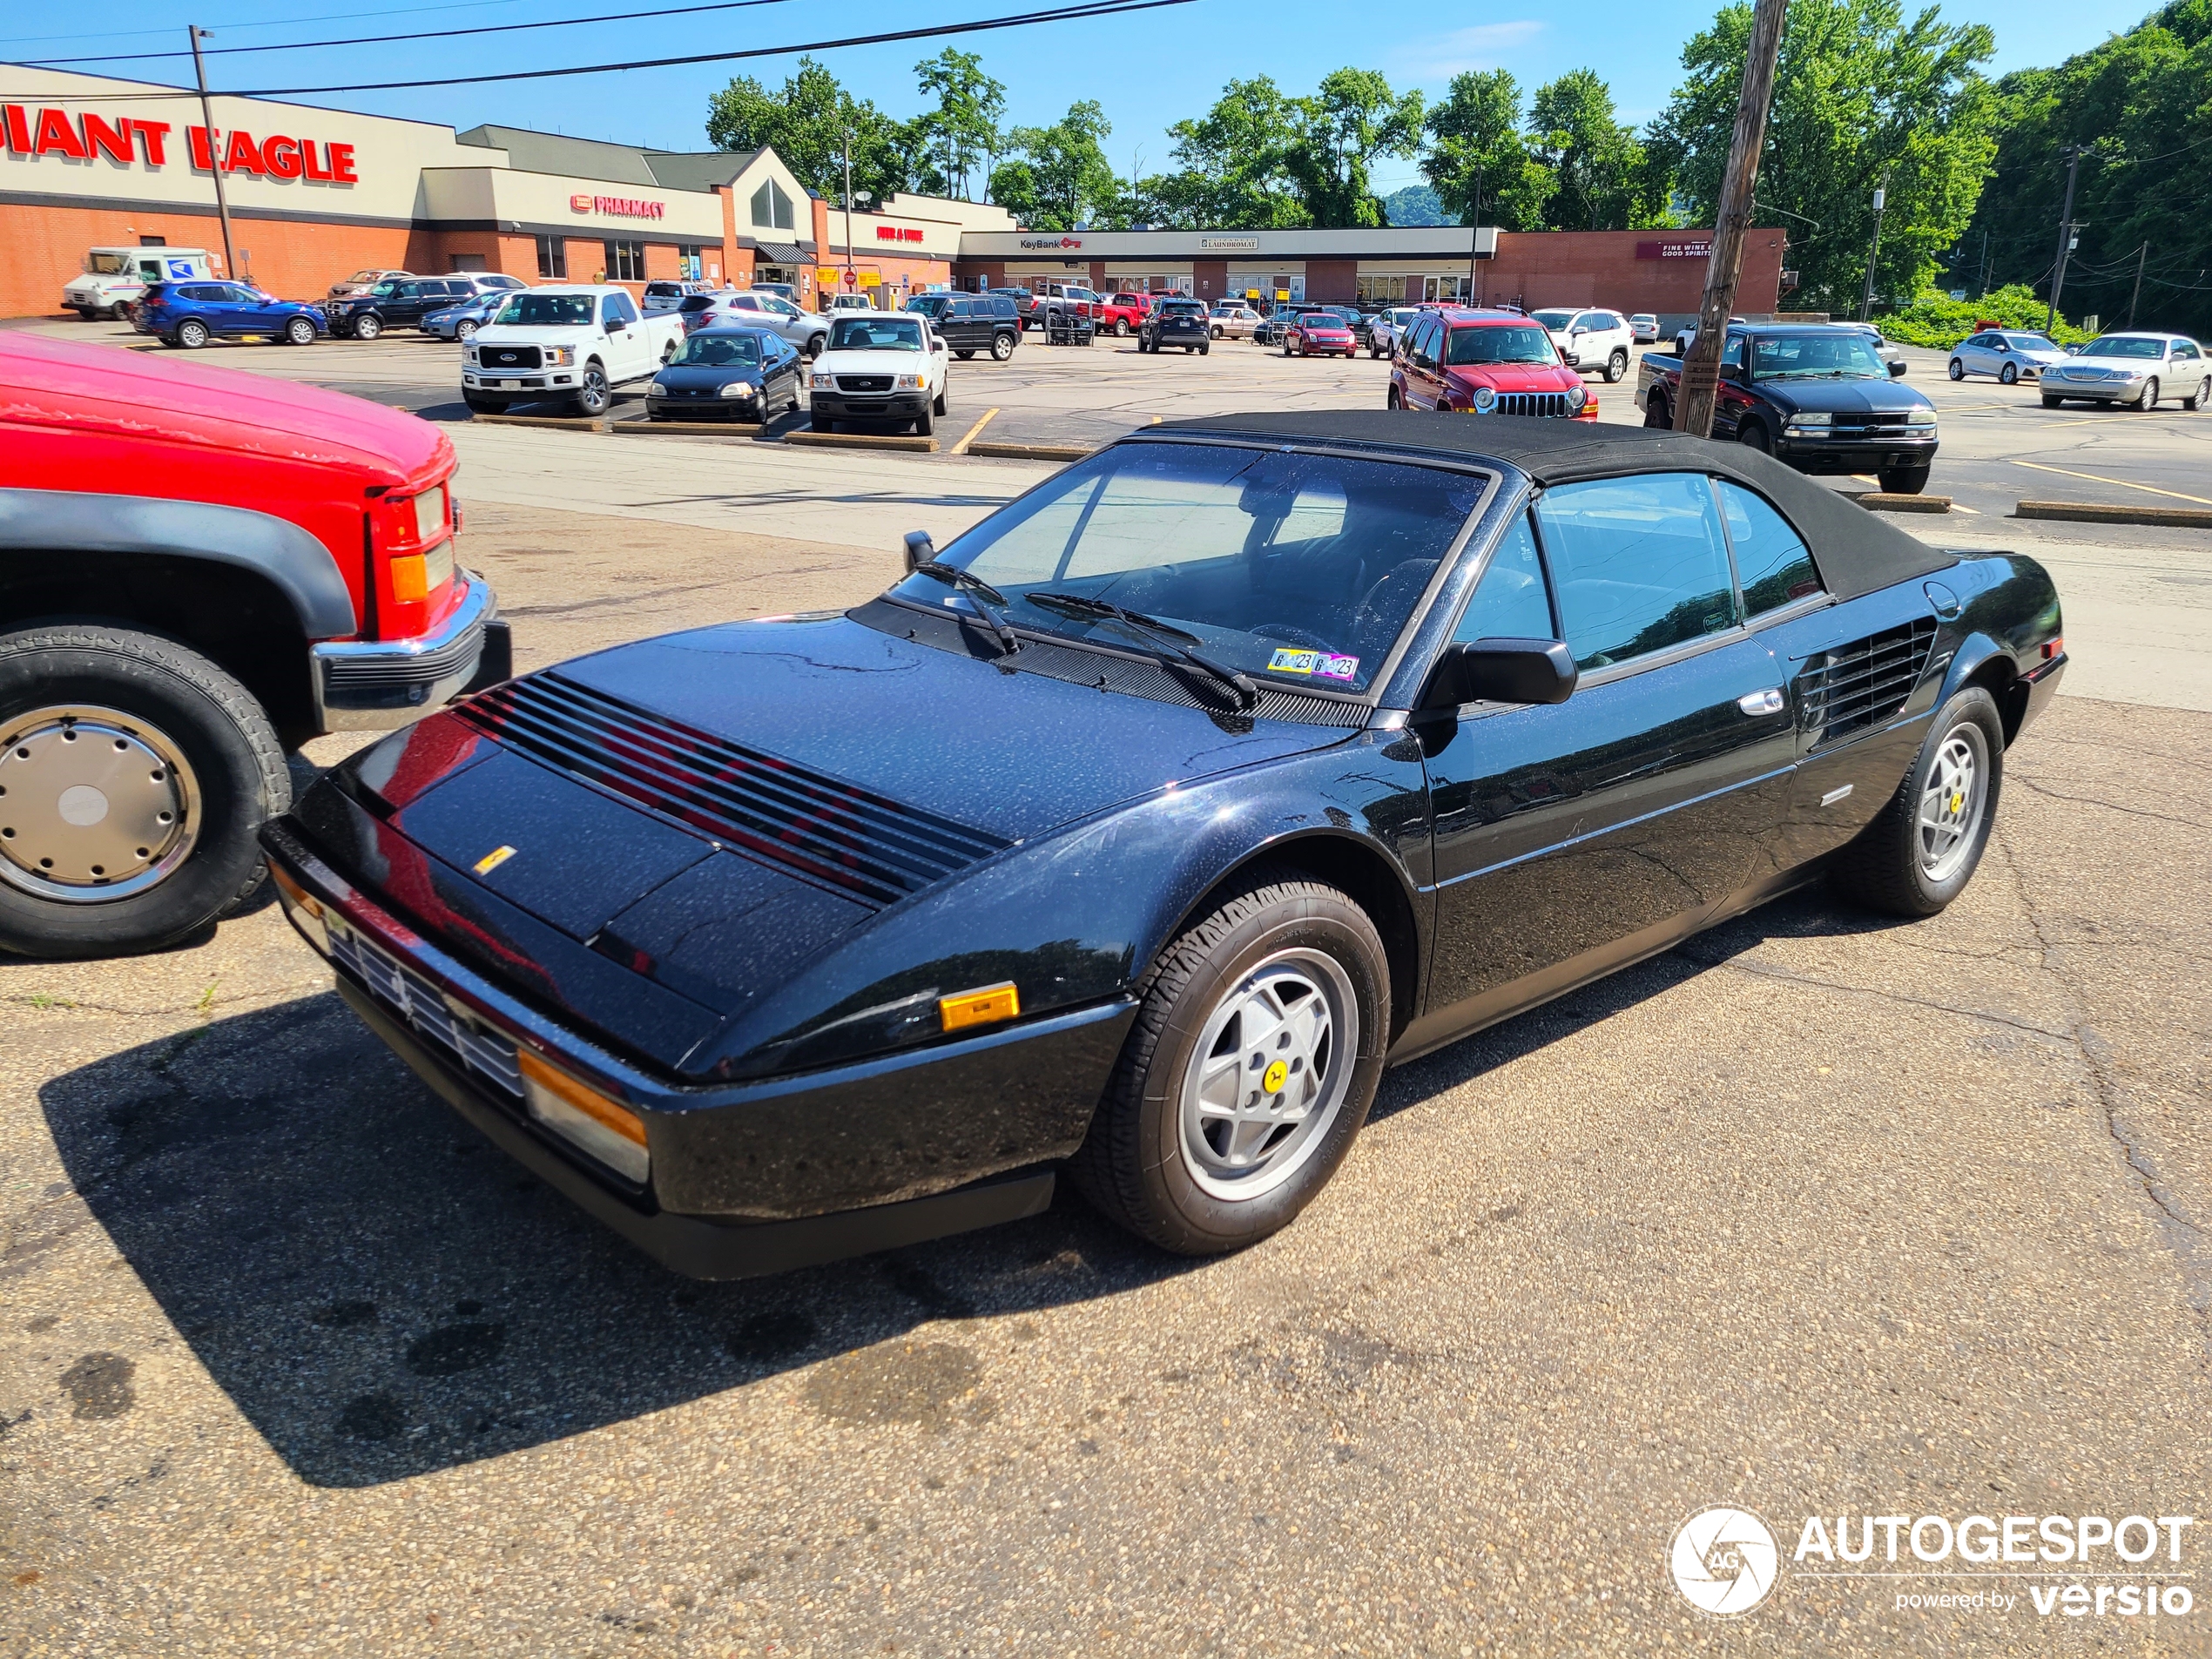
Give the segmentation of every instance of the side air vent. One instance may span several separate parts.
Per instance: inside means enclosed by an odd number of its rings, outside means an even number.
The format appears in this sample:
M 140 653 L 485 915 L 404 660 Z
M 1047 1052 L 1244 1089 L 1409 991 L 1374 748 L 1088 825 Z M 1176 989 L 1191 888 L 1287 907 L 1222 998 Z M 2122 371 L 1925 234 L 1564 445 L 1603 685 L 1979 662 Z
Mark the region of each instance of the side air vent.
M 1829 742 L 1890 718 L 1901 710 L 1925 669 L 1938 631 L 1934 619 L 1922 619 L 1843 644 L 1807 658 L 1797 678 L 1804 728 L 1817 733 L 1817 742 Z
M 887 906 L 1011 845 L 1001 839 L 888 800 L 644 710 L 551 672 L 502 685 L 453 711 L 521 753 L 607 789 L 715 840 L 865 902 Z

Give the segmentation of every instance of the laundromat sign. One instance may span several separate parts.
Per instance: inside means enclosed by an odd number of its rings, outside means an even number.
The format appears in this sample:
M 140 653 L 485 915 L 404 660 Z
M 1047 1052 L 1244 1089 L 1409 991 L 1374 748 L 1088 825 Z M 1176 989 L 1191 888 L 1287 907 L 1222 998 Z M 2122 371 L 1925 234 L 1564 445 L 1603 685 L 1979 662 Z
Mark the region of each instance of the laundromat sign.
M 128 117 L 105 118 L 100 115 L 12 105 L 0 105 L 0 132 L 9 152 L 26 158 L 57 156 L 77 160 L 102 159 L 156 170 L 169 165 L 173 124 Z M 300 179 L 349 185 L 358 182 L 354 145 L 278 134 L 260 138 L 245 129 L 213 130 L 199 125 L 182 128 L 192 168 L 211 172 L 219 150 L 225 172 L 287 180 Z

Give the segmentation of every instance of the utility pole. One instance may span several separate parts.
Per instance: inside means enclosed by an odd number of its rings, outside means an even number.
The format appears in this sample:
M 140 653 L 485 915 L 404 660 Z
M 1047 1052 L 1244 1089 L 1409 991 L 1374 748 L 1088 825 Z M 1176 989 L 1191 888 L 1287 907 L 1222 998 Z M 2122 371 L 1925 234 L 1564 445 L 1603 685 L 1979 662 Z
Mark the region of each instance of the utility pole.
M 1881 220 L 1885 203 L 1885 183 L 1876 187 L 1872 196 L 1873 224 L 1866 276 L 1858 320 L 1865 321 L 1869 319 L 1873 299 L 1877 260 L 1878 254 Z
M 1980 265 L 1980 276 L 1978 297 L 1986 297 L 1988 292 L 1989 264 L 1989 232 L 1986 227 Z
M 1470 244 L 1468 287 L 1470 299 L 1477 307 L 1480 305 L 1478 270 L 1481 169 L 1479 161 L 1474 169 L 1473 195 L 1469 211 Z
M 1675 429 L 1703 437 L 1710 435 L 1721 354 L 1739 280 L 1743 240 L 1755 209 L 1754 192 L 1788 0 L 1757 0 L 1731 145 L 1719 199 L 1697 331 L 1682 370 L 1680 397 L 1675 413 Z
M 2137 307 L 2147 257 L 2148 243 L 2147 239 L 2139 246 L 2138 270 L 2136 273 L 2125 327 L 2130 331 L 2134 327 Z
M 2078 146 L 2070 145 L 2067 147 L 2067 174 L 2054 265 L 2054 272 L 2045 331 L 2047 334 L 2055 326 L 2072 233 L 2072 206 L 2074 198 L 2076 176 L 2080 152 Z
M 857 284 L 853 264 L 851 218 L 853 193 L 850 151 L 851 133 L 849 128 L 844 134 L 843 156 L 843 174 L 844 179 L 843 206 L 845 230 L 846 288 L 856 289 Z
M 200 45 L 201 39 L 212 37 L 211 31 L 190 25 L 188 34 L 194 64 L 205 126 L 207 132 L 211 165 L 225 255 L 225 276 L 234 280 L 239 276 L 233 253 L 232 230 L 223 180 L 223 157 L 212 118 Z

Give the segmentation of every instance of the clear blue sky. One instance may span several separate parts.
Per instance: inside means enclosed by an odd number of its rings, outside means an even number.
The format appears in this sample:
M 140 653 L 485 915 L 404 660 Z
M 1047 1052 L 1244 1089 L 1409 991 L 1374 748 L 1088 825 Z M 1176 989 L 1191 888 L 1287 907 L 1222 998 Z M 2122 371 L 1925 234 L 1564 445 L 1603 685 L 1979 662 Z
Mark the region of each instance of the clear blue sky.
M 1511 0 L 1487 21 L 1460 25 L 1295 0 L 1261 9 L 1202 0 L 1185 7 L 1114 19 L 1008 30 L 957 39 L 1008 87 L 1009 123 L 1047 124 L 1076 98 L 1096 98 L 1114 126 L 1108 151 L 1117 172 L 1170 167 L 1169 124 L 1206 109 L 1227 78 L 1265 72 L 1295 93 L 1344 64 L 1383 70 L 1397 85 L 1438 92 L 1459 69 L 1508 67 L 1528 89 L 1570 69 L 1592 66 L 1609 81 L 1624 119 L 1641 123 L 1662 108 L 1678 78 L 1681 44 L 1712 17 L 1715 0 L 1593 0 L 1568 10 Z M 744 10 L 420 43 L 215 57 L 210 84 L 242 89 L 418 78 L 784 44 L 1030 10 L 1021 0 L 841 0 L 828 5 L 783 0 Z M 301 97 L 299 101 L 470 126 L 487 120 L 677 149 L 703 148 L 706 98 L 737 72 L 779 85 L 795 61 L 782 56 L 747 63 L 625 72 L 557 81 Z M 365 0 L 193 0 L 219 48 L 646 10 L 653 0 L 411 0 L 380 10 Z M 1988 22 L 1997 35 L 1994 71 L 2056 61 L 2134 23 L 2150 2 L 2115 8 L 2050 0 L 1952 0 L 1942 9 L 1946 20 Z M 86 12 L 87 33 L 59 37 L 65 8 L 16 7 L 0 30 L 0 57 L 16 61 L 183 46 L 183 13 L 165 0 L 112 0 Z M 824 54 L 845 84 L 898 117 L 921 108 L 912 66 L 946 43 L 916 42 Z M 189 82 L 188 60 L 82 66 L 87 71 Z M 1419 179 L 1410 159 L 1385 163 L 1377 181 L 1384 192 Z

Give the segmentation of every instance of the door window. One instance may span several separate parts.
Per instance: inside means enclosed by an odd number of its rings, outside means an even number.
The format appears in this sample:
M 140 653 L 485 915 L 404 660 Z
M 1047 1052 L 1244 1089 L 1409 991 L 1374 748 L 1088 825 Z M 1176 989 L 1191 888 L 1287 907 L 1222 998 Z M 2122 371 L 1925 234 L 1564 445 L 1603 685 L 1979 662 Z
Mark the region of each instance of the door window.
M 1537 509 L 1543 547 L 1550 563 L 1567 642 L 1584 671 L 1608 667 L 1727 631 L 1738 624 L 1734 582 L 1714 493 L 1703 475 L 1674 472 L 1561 486 L 1547 493 Z
M 1720 361 L 1721 368 L 1741 367 L 1743 361 L 1744 337 L 1740 335 L 1732 335 L 1726 340 Z
M 1554 638 L 1554 622 L 1538 552 L 1527 513 L 1518 515 L 1501 537 L 1453 635 L 1455 640 L 1467 642 L 1487 637 Z
M 1758 495 L 1729 481 L 1716 480 L 1746 614 L 1752 618 L 1822 590 L 1821 580 L 1807 547 L 1781 515 Z

